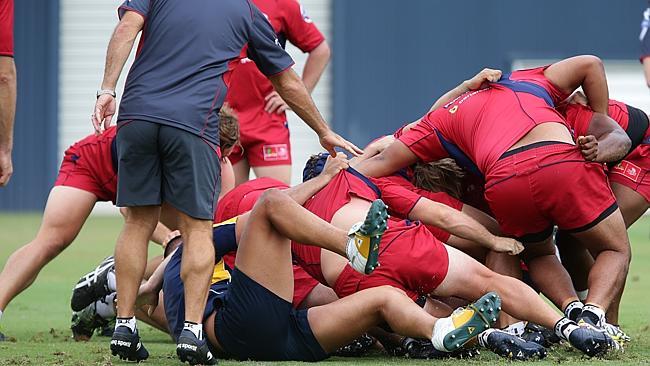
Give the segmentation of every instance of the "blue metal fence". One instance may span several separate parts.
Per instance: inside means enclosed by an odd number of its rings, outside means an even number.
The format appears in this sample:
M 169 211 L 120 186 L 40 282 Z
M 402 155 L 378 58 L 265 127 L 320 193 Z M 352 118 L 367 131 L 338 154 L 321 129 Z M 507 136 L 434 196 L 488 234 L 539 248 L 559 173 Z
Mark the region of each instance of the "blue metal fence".
M 58 114 L 58 84 L 59 0 L 16 0 L 15 5 L 15 59 L 18 75 L 18 96 L 15 126 L 13 159 L 14 167 L 14 174 L 8 187 L 0 189 L 0 210 L 29 210 L 42 209 L 49 190 L 55 178 L 57 160 Z
M 439 95 L 486 66 L 508 70 L 514 59 L 556 59 L 584 53 L 596 54 L 604 58 L 623 59 L 636 59 L 639 53 L 638 37 L 643 10 L 648 6 L 645 0 L 614 1 L 610 0 L 556 0 L 534 1 L 510 0 L 464 0 L 452 1 L 430 0 L 333 0 L 334 86 L 333 90 L 334 126 L 338 132 L 362 145 L 380 134 L 394 131 L 400 123 L 412 121 L 421 116 Z M 644 79 L 639 68 L 640 83 Z

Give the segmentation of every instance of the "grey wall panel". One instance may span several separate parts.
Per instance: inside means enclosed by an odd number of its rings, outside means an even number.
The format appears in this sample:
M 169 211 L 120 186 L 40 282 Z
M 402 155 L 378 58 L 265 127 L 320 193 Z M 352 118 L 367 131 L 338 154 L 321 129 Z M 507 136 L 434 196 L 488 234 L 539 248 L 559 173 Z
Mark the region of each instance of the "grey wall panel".
M 14 166 L 14 174 L 8 187 L 0 189 L 0 210 L 29 210 L 42 209 L 51 185 L 54 181 L 57 169 L 58 87 L 58 0 L 15 0 L 15 58 L 18 75 L 18 97 L 15 127 L 13 160 Z
M 400 124 L 420 117 L 439 95 L 486 66 L 508 70 L 514 59 L 556 59 L 583 53 L 592 53 L 608 59 L 637 59 L 639 51 L 638 38 L 642 13 L 648 3 L 643 0 L 612 1 L 608 0 L 557 0 L 535 1 L 509 0 L 472 0 L 452 1 L 430 0 L 334 0 L 333 22 L 334 30 L 334 124 L 337 130 L 358 143 L 363 144 L 380 134 L 393 131 Z M 639 80 L 643 84 L 643 77 L 639 68 Z

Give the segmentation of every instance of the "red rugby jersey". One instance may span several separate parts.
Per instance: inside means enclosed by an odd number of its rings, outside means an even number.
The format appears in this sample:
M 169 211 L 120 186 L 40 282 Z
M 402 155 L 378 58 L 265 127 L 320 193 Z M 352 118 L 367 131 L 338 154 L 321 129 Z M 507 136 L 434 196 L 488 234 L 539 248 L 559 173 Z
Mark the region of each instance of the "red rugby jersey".
M 240 130 L 244 133 L 256 130 L 264 130 L 267 121 L 283 123 L 287 120 L 285 114 L 269 114 L 264 111 L 265 97 L 274 90 L 272 85 L 265 75 L 259 71 L 255 63 L 246 57 L 246 47 L 242 52 L 240 60 L 236 62 L 233 70 L 229 78 L 229 90 L 226 100 L 237 113 L 240 125 Z M 287 40 L 304 52 L 310 52 L 324 41 L 324 37 L 310 18 L 306 14 L 304 10 L 297 0 L 252 0 L 255 4 L 267 18 L 278 35 L 278 39 L 284 48 Z

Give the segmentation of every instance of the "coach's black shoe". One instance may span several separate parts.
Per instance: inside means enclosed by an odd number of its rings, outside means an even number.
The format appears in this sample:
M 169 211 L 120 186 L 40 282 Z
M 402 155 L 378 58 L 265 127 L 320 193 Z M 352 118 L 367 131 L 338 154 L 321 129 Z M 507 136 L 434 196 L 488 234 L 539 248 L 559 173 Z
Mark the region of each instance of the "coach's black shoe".
M 430 340 L 417 339 L 405 337 L 400 348 L 403 350 L 402 356 L 413 359 L 447 359 L 451 358 L 462 359 L 466 359 L 474 357 L 480 354 L 477 348 L 463 348 L 450 352 L 445 352 L 436 350 Z
M 139 362 L 145 360 L 149 357 L 149 353 L 141 342 L 137 330 L 133 332 L 126 326 L 118 326 L 114 331 L 110 345 L 112 355 L 117 356 L 123 360 L 134 361 Z
M 191 365 L 213 365 L 217 364 L 217 358 L 212 355 L 205 340 L 199 340 L 191 330 L 184 329 L 179 336 L 176 351 L 177 355 L 182 362 L 187 362 Z
M 370 350 L 370 349 L 376 342 L 374 338 L 366 334 L 365 334 L 344 346 L 335 351 L 333 355 L 341 357 L 359 357 L 363 355 Z
M 109 321 L 104 319 L 96 313 L 96 304 L 92 303 L 81 311 L 77 312 L 73 312 L 71 322 L 71 328 L 73 335 L 74 341 L 89 341 L 95 330 L 109 324 Z
M 73 311 L 81 311 L 89 305 L 98 300 L 103 298 L 111 293 L 111 292 L 108 286 L 108 275 L 111 270 L 114 269 L 114 259 L 112 255 L 106 258 L 92 271 L 83 276 L 74 287 L 71 302 L 71 307 Z
M 561 338 L 556 335 L 553 331 L 540 325 L 528 322 L 521 337 L 525 341 L 537 343 L 545 347 L 549 347 L 560 342 Z
M 540 344 L 533 342 L 529 342 L 517 336 L 498 329 L 488 329 L 479 336 L 479 344 L 500 356 L 520 361 L 523 361 L 535 358 L 540 359 L 546 357 L 547 353 L 546 349 Z

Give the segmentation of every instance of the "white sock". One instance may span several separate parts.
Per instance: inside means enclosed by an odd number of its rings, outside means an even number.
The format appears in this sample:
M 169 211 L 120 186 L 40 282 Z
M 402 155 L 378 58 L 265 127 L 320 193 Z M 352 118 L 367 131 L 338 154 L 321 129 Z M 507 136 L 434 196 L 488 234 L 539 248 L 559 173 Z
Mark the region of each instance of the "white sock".
M 586 316 L 590 318 L 594 322 L 597 327 L 602 327 L 606 323 L 605 314 L 604 310 L 595 305 L 588 304 L 583 307 L 583 312 L 580 316 Z
M 479 345 L 485 348 L 488 348 L 488 340 L 487 340 L 490 334 L 498 330 L 491 328 L 489 329 L 488 329 L 479 334 L 478 339 L 478 341 Z
M 436 321 L 434 325 L 432 334 L 431 341 L 435 349 L 439 351 L 446 352 L 451 352 L 444 347 L 444 339 L 447 334 L 455 329 L 452 318 L 450 316 L 445 318 L 441 318 Z
M 0 320 L 1 320 L 3 312 L 4 311 L 0 310 Z
M 184 324 L 184 329 L 190 330 L 199 340 L 203 340 L 203 328 L 202 324 L 198 324 L 193 322 L 185 321 Z
M 570 335 L 572 331 L 580 327 L 574 322 L 565 317 L 563 317 L 555 324 L 554 329 L 555 334 L 559 337 L 563 339 L 568 340 Z
M 115 291 L 113 294 L 107 295 L 104 299 L 96 301 L 95 306 L 97 315 L 105 319 L 110 319 L 116 316 L 114 300 L 116 295 Z
M 520 336 L 523 335 L 526 326 L 526 322 L 522 321 L 515 323 L 503 328 L 503 331 L 516 336 Z
M 137 322 L 135 316 L 134 316 L 130 318 L 123 318 L 117 317 L 116 320 L 115 328 L 119 327 L 120 326 L 124 326 L 128 327 L 131 331 L 131 332 L 135 332 L 137 328 Z
M 588 295 L 589 290 L 587 289 L 581 291 L 577 291 L 577 294 L 580 301 L 584 302 L 586 299 Z
M 108 286 L 109 290 L 113 292 L 115 292 L 117 291 L 116 282 L 115 270 L 113 269 L 109 271 L 108 275 L 107 273 Z

